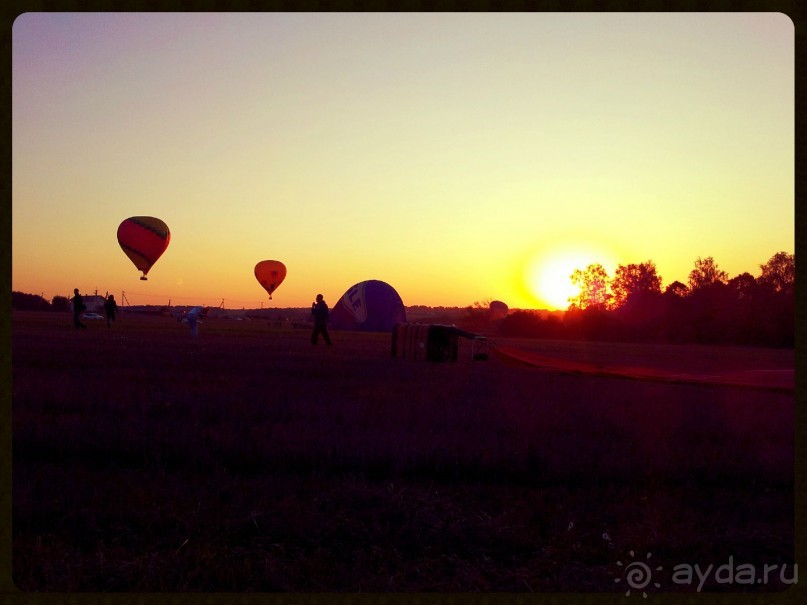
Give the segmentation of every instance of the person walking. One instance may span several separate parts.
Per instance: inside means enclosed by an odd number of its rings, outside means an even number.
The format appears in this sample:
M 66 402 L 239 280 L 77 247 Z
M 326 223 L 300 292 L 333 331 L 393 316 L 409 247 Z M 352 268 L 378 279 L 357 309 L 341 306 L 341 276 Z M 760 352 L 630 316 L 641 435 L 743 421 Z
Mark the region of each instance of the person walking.
M 72 299 L 74 326 L 77 329 L 86 329 L 86 325 L 81 322 L 81 315 L 84 310 L 86 310 L 86 306 L 83 301 L 83 298 L 80 294 L 78 288 L 74 288 L 74 296 Z
M 203 306 L 196 306 L 191 309 L 187 314 L 186 318 L 185 318 L 190 328 L 190 333 L 193 338 L 198 338 L 198 324 L 201 323 L 201 317 L 203 314 Z
M 322 294 L 318 294 L 316 298 L 316 302 L 312 303 L 312 308 L 311 312 L 314 319 L 314 325 L 311 337 L 311 345 L 317 345 L 318 335 L 322 334 L 323 338 L 328 346 L 331 346 L 332 344 L 327 328 L 327 324 L 329 320 L 329 309 Z
M 107 321 L 108 328 L 111 327 L 111 322 L 115 320 L 117 308 L 117 305 L 113 295 L 110 293 L 104 303 L 104 308 Z

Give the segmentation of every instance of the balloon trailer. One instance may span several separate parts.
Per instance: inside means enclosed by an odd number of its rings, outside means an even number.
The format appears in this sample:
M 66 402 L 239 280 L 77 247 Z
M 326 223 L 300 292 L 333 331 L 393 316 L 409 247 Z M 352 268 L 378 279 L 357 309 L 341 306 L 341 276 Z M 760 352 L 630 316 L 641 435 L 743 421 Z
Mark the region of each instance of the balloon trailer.
M 451 325 L 408 323 L 398 323 L 392 329 L 391 356 L 404 359 L 440 362 L 447 361 L 456 362 L 459 354 L 459 338 L 465 338 L 471 340 L 471 361 L 486 361 L 488 357 L 488 343 L 485 337 L 463 330 Z

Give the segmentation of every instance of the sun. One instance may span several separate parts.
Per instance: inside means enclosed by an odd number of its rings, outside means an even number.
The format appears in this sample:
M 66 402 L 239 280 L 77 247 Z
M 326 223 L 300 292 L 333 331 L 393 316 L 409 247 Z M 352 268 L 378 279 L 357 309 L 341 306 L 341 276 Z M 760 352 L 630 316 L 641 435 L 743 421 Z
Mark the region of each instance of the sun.
M 615 266 L 610 254 L 601 250 L 582 248 L 559 249 L 536 257 L 527 269 L 526 281 L 529 289 L 536 298 L 550 310 L 566 310 L 570 303 L 569 299 L 575 297 L 579 292 L 579 287 L 572 282 L 571 276 L 576 269 L 583 270 L 591 264 L 600 263 L 610 274 Z
M 569 305 L 569 299 L 577 295 L 580 289 L 574 285 L 570 278 L 575 269 L 580 268 L 576 263 L 575 259 L 562 258 L 545 262 L 538 267 L 530 281 L 531 288 L 536 296 L 554 309 L 566 309 Z

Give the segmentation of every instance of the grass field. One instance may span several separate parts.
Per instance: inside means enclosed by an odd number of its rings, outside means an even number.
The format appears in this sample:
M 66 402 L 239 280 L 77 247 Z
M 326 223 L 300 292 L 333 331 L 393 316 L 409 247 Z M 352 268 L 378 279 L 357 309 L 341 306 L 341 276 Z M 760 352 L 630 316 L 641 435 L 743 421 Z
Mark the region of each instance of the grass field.
M 273 329 L 264 322 L 204 321 L 197 339 L 171 318 L 122 315 L 110 330 L 104 322 L 88 322 L 88 330 L 75 331 L 68 315 L 15 312 L 12 320 L 13 580 L 22 591 L 300 591 L 307 592 L 626 591 L 625 563 L 652 552 L 654 577 L 646 592 L 695 591 L 699 586 L 673 581 L 672 570 L 682 564 L 790 565 L 794 562 L 794 393 L 547 372 L 491 360 L 474 363 L 464 348 L 457 363 L 414 362 L 390 357 L 390 335 L 333 332 L 334 347 L 311 347 L 307 330 Z M 665 367 L 793 369 L 793 351 L 506 340 L 551 355 Z M 714 591 L 775 591 L 786 587 L 786 580 L 726 584 L 711 576 L 699 588 Z

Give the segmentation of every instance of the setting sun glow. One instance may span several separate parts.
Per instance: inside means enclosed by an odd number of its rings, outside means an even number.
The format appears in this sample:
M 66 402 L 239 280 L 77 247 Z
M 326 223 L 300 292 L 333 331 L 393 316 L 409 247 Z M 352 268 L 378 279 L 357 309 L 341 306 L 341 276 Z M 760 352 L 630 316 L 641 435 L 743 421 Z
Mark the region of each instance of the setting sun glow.
M 403 13 L 25 12 L 14 20 L 11 56 L 11 289 L 48 299 L 73 293 L 113 292 L 126 305 L 213 305 L 231 309 L 308 308 L 318 292 L 332 305 L 356 283 L 380 279 L 394 288 L 406 306 L 466 307 L 475 301 L 502 300 L 512 309 L 566 309 L 575 290 L 568 276 L 592 263 L 601 263 L 612 277 L 616 265 L 653 260 L 664 283 L 685 282 L 696 258 L 711 257 L 732 276 L 754 271 L 777 251 L 794 249 L 794 23 L 783 13 Z M 144 280 L 115 237 L 121 221 L 144 215 L 162 220 L 171 232 L 170 244 Z M 264 259 L 280 260 L 289 271 L 271 299 L 252 271 Z
M 584 270 L 589 265 L 598 263 L 602 265 L 610 275 L 615 269 L 617 263 L 612 259 L 608 253 L 598 250 L 581 248 L 557 250 L 547 255 L 537 257 L 527 270 L 526 281 L 531 292 L 548 310 L 565 310 L 570 304 L 569 299 L 577 295 L 580 289 L 572 282 L 571 276 L 576 269 Z

